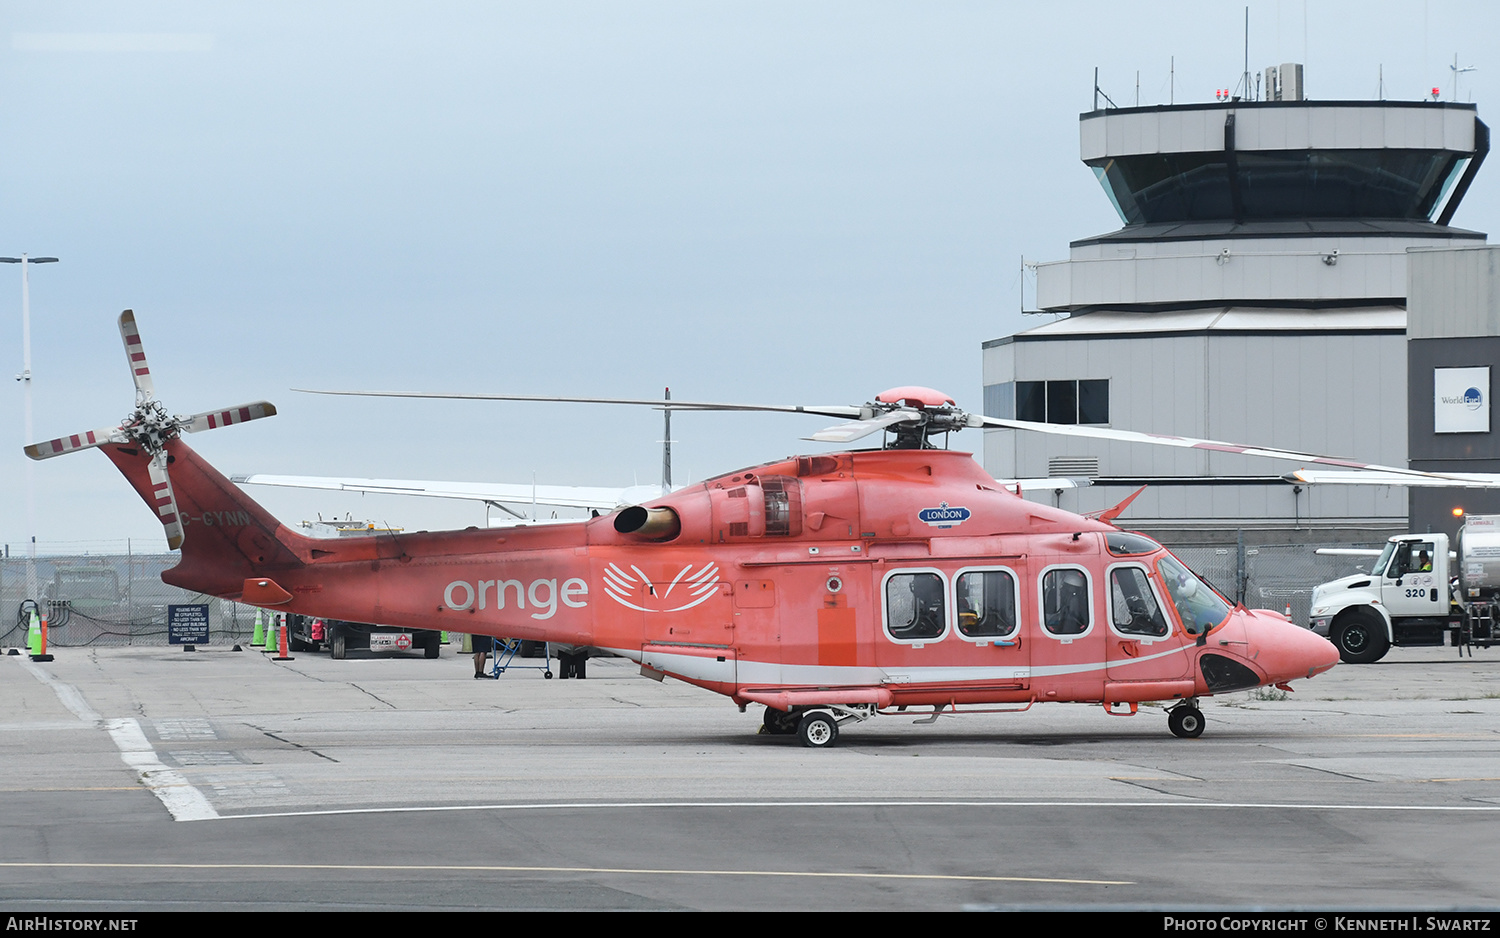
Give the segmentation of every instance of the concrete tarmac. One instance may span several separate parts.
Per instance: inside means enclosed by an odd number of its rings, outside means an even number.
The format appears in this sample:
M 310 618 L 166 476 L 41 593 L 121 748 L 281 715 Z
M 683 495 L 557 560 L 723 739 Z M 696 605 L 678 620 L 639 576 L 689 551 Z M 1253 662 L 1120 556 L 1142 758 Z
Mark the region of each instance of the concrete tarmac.
M 1460 659 L 1455 649 L 1397 649 L 1378 665 L 1341 666 L 1284 694 L 1244 693 L 1204 700 L 1208 729 L 1197 741 L 1172 738 L 1160 707 L 1124 719 L 1084 705 L 1040 705 L 1026 713 L 948 717 L 920 726 L 915 712 L 846 726 L 835 749 L 808 751 L 793 737 L 759 736 L 760 707 L 741 714 L 728 700 L 671 680 L 655 683 L 623 660 L 590 660 L 587 681 L 544 680 L 538 670 L 516 670 L 495 681 L 472 679 L 471 660 L 446 647 L 441 658 L 298 654 L 293 662 L 202 646 L 196 654 L 168 648 L 55 649 L 56 661 L 0 660 L 0 912 L 315 909 L 887 909 L 1094 908 L 1444 909 L 1500 907 L 1500 648 Z

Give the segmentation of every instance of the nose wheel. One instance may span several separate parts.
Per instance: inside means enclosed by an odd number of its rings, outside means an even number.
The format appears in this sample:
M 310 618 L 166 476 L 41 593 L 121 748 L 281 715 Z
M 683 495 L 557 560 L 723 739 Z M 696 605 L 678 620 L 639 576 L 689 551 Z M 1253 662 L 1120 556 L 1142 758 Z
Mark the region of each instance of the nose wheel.
M 1179 738 L 1196 738 L 1202 735 L 1205 725 L 1205 720 L 1203 715 L 1196 705 L 1196 700 L 1180 704 L 1168 711 L 1168 720 L 1169 728 L 1173 735 Z

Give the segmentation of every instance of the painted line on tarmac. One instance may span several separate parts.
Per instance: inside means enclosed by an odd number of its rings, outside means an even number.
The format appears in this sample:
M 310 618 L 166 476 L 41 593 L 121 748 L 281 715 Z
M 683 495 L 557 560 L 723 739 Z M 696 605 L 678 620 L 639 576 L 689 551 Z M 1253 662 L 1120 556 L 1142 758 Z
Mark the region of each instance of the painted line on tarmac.
M 1217 810 L 1240 809 L 1348 811 L 1447 812 L 1500 813 L 1500 805 L 1425 805 L 1288 803 L 1168 801 L 1012 801 L 966 800 L 763 801 L 602 802 L 528 803 L 497 804 L 375 807 L 218 815 L 216 819 L 224 821 L 329 816 L 476 811 L 538 811 L 648 809 L 755 808 L 809 808 L 970 807 L 1001 808 L 1043 807 L 1088 808 L 1184 808 Z
M 203 794 L 175 770 L 162 763 L 134 718 L 105 720 L 105 727 L 120 750 L 122 760 L 138 773 L 140 780 L 163 804 L 175 820 L 182 821 L 216 819 L 219 815 Z
M 668 876 L 723 876 L 989 882 L 1013 882 L 1055 884 L 1115 886 L 1135 885 L 1135 881 L 955 874 L 914 874 L 841 871 L 750 870 L 681 869 L 495 865 L 400 865 L 308 864 L 196 863 L 130 863 L 0 862 L 0 868 L 132 869 L 301 871 L 386 872 L 420 873 L 437 872 L 494 872 L 606 874 Z
M 105 719 L 89 705 L 77 688 L 57 679 L 28 659 L 20 658 L 19 663 L 41 683 L 51 688 L 62 704 L 83 722 L 106 730 L 117 747 L 123 762 L 137 773 L 138 780 L 161 801 L 174 819 L 180 821 L 214 819 L 220 817 L 208 800 L 179 773 L 162 763 L 142 731 L 138 722 L 134 718 Z
M 37 680 L 52 689 L 64 707 L 74 714 L 81 722 L 98 725 L 102 723 L 102 717 L 87 702 L 76 688 L 57 679 L 23 655 L 15 660 Z

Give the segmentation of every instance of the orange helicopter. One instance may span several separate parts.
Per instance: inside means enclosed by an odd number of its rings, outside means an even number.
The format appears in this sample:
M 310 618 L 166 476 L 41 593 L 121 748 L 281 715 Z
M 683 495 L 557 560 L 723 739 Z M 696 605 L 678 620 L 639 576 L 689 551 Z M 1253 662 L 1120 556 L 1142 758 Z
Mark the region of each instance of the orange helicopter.
M 881 431 L 892 437 L 883 449 L 795 457 L 728 473 L 592 519 L 532 526 L 317 539 L 289 530 L 188 447 L 180 435 L 275 415 L 266 401 L 192 416 L 171 416 L 158 400 L 132 312 L 118 320 L 136 388 L 136 409 L 119 425 L 26 447 L 33 460 L 100 447 L 158 515 L 181 562 L 162 575 L 168 584 L 266 608 L 341 619 L 593 646 L 636 661 L 648 676 L 676 678 L 728 696 L 742 709 L 762 703 L 765 732 L 797 736 L 809 748 L 829 746 L 845 725 L 918 707 L 932 707 L 932 715 L 1026 710 L 1039 701 L 1101 704 L 1110 714 L 1135 714 L 1141 702 L 1167 702 L 1169 730 L 1181 738 L 1203 733 L 1200 697 L 1311 678 L 1339 662 L 1335 646 L 1277 614 L 1235 606 L 1155 541 L 1112 524 L 1129 500 L 1093 518 L 1024 500 L 985 473 L 969 454 L 933 447 L 933 437 L 967 427 L 1034 425 L 964 413 L 941 392 L 913 386 L 889 390 L 864 406 L 805 407 L 671 402 L 671 409 L 780 411 L 849 419 L 809 438 L 842 443 Z M 1148 438 L 1174 445 L 1226 446 L 1210 441 Z M 1141 439 L 1125 431 L 1091 431 Z

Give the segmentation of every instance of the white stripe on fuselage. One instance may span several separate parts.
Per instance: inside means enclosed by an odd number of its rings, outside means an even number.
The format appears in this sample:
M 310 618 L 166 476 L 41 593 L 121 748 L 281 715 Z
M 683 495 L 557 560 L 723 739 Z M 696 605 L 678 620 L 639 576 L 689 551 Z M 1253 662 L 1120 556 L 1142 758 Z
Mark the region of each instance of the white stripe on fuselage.
M 734 661 L 735 682 L 741 685 L 831 686 L 911 685 L 962 682 L 1008 681 L 1094 672 L 1109 668 L 1122 668 L 1187 652 L 1188 646 L 1179 645 L 1165 651 L 1130 659 L 1032 667 L 990 667 L 954 666 L 890 668 L 783 664 L 745 659 Z M 711 658 L 652 650 L 652 661 L 668 666 L 656 669 L 675 676 L 699 680 L 724 681 L 725 663 Z M 643 653 L 640 649 L 605 648 L 610 652 L 638 662 L 642 661 Z

